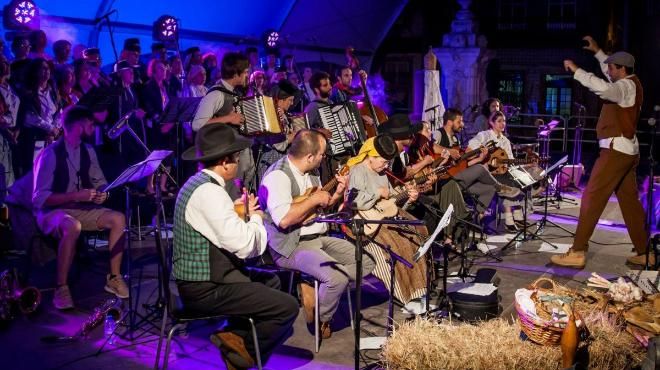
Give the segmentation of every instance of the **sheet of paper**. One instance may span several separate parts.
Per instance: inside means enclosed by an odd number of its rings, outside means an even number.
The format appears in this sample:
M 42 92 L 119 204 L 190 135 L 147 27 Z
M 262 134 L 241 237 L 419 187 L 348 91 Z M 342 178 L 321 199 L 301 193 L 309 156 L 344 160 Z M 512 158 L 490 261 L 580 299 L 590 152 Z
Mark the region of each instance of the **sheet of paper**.
M 360 338 L 360 344 L 359 346 L 360 350 L 379 349 L 383 346 L 387 339 L 386 337 L 369 337 L 367 338 Z
M 490 245 L 486 243 L 481 242 L 477 245 L 477 249 L 483 253 L 486 254 L 490 251 L 498 248 L 498 247 L 494 245 Z
M 426 308 L 425 303 L 421 303 L 423 302 L 419 300 L 413 300 L 415 301 L 411 301 L 403 307 L 402 306 L 401 311 L 405 314 L 415 315 L 419 315 L 424 313 L 426 312 Z M 429 307 L 432 310 L 438 307 L 434 304 L 430 304 Z
M 473 283 L 468 286 L 457 291 L 460 293 L 473 295 L 480 296 L 487 296 L 493 293 L 497 288 L 496 286 L 491 283 Z
M 506 243 L 510 241 L 513 237 L 514 235 L 509 234 L 505 234 L 503 235 L 491 235 L 487 237 L 486 241 L 488 244 L 493 243 Z
M 558 248 L 556 249 L 551 245 L 545 242 L 544 241 L 538 251 L 541 252 L 553 253 L 562 254 L 568 252 L 568 251 L 572 244 L 554 243 L 552 244 Z
M 442 230 L 442 229 L 448 225 L 452 214 L 454 209 L 453 204 L 450 204 L 447 208 L 444 215 L 439 222 L 434 232 L 427 240 L 418 250 L 413 257 L 413 259 L 415 262 L 425 254 L 428 250 L 437 237 L 437 236 Z

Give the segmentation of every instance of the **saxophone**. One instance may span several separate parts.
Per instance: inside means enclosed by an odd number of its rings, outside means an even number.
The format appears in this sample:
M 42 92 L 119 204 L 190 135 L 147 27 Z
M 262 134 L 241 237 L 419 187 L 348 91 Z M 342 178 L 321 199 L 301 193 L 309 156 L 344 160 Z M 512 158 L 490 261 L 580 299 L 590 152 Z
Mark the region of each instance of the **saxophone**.
M 119 305 L 121 301 L 115 297 L 107 300 L 97 307 L 94 310 L 90 316 L 81 326 L 75 337 L 84 338 L 96 327 L 103 322 L 108 314 L 112 315 L 117 322 L 122 315 L 122 311 Z
M 16 271 L 5 270 L 0 275 L 0 320 L 9 320 L 14 317 L 13 313 L 15 307 L 26 316 L 36 311 L 41 301 L 41 293 L 37 288 L 29 286 L 21 288 L 18 280 Z

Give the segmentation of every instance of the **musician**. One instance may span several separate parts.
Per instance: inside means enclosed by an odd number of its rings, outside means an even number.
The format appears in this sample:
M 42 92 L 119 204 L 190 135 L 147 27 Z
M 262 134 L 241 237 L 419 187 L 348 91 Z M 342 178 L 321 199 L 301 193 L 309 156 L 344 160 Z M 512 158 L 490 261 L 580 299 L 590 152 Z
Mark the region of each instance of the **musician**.
M 267 92 L 270 91 L 269 85 L 265 79 L 265 73 L 261 70 L 256 70 L 249 76 L 249 85 L 247 93 L 247 96 L 251 96 L 266 95 Z
M 53 300 L 54 307 L 61 310 L 73 308 L 74 304 L 67 282 L 68 274 L 76 249 L 77 240 L 82 230 L 90 231 L 109 230 L 110 272 L 106 277 L 106 284 L 104 289 L 120 298 L 128 298 L 128 289 L 121 275 L 120 270 L 124 243 L 125 218 L 123 214 L 100 206 L 108 199 L 108 194 L 99 189 L 107 183 L 99 164 L 93 147 L 82 142 L 83 138 L 93 133 L 93 113 L 89 109 L 79 106 L 72 106 L 65 112 L 63 120 L 64 136 L 45 148 L 35 164 L 32 200 L 38 227 L 46 235 L 51 235 L 58 238 L 57 275 L 57 283 Z
M 345 66 L 337 71 L 337 81 L 333 87 L 330 98 L 334 103 L 342 103 L 351 100 L 355 97 L 363 94 L 362 87 L 352 87 L 351 85 L 353 78 L 353 73 L 350 66 Z M 374 122 L 373 118 L 368 115 L 361 115 L 363 123 L 371 126 Z M 363 70 L 359 70 L 358 73 L 362 79 L 367 80 L 367 73 Z
M 315 94 L 313 89 L 310 84 L 310 80 L 313 74 L 313 71 L 311 67 L 305 67 L 303 71 L 303 87 L 302 89 L 304 93 L 304 105 L 306 105 L 310 102 L 315 98 Z
M 510 141 L 505 135 L 506 121 L 504 113 L 498 111 L 494 111 L 489 118 L 489 124 L 491 128 L 489 130 L 480 132 L 468 142 L 468 150 L 474 150 L 484 146 L 488 143 L 492 141 L 497 148 L 502 148 L 510 159 L 514 158 L 513 155 Z M 504 217 L 506 230 L 510 232 L 517 232 L 518 230 L 516 223 L 524 223 L 522 210 L 520 209 L 521 203 L 521 197 L 520 192 L 510 191 L 504 191 L 499 194 L 503 199 Z M 506 186 L 519 188 L 519 186 L 508 172 L 502 175 L 494 175 L 495 179 L 500 183 Z M 484 156 L 483 152 L 480 156 L 482 161 Z M 515 211 L 512 207 L 516 207 Z
M 100 53 L 100 49 L 96 48 L 88 48 L 83 51 L 83 57 L 85 61 L 89 68 L 90 76 L 90 81 L 94 87 L 105 87 L 109 86 L 111 81 L 101 69 L 102 61 Z
M 247 204 L 249 220 L 245 221 L 239 217 L 234 208 L 234 204 L 226 189 L 226 185 L 237 176 L 240 152 L 250 147 L 250 141 L 242 138 L 228 125 L 206 125 L 198 133 L 196 145 L 183 153 L 182 159 L 199 161 L 204 168 L 189 179 L 183 186 L 176 201 L 174 213 L 174 231 L 173 272 L 182 301 L 186 308 L 202 314 L 250 316 L 255 322 L 263 362 L 273 350 L 284 339 L 299 311 L 296 300 L 291 296 L 279 290 L 280 282 L 276 275 L 263 271 L 259 272 L 245 269 L 243 259 L 261 255 L 266 249 L 267 237 L 263 222 L 263 212 L 259 209 L 258 200 L 254 195 L 249 195 Z M 254 366 L 256 354 L 249 327 L 233 326 L 229 332 L 219 332 L 211 336 L 211 340 L 219 349 L 229 368 L 246 368 Z
M 609 82 L 604 80 L 580 68 L 571 60 L 564 60 L 564 68 L 574 74 L 574 79 L 596 94 L 604 101 L 596 127 L 600 150 L 600 154 L 594 165 L 586 188 L 583 194 L 579 217 L 573 246 L 566 254 L 552 257 L 552 262 L 559 265 L 580 268 L 585 266 L 589 240 L 612 192 L 616 193 L 626 225 L 637 255 L 628 258 L 628 262 L 638 265 L 645 265 L 648 232 L 645 228 L 644 211 L 640 202 L 636 179 L 636 172 L 639 161 L 639 145 L 636 134 L 643 98 L 643 90 L 640 80 L 634 73 L 635 58 L 630 54 L 620 51 L 608 56 L 601 49 L 591 36 L 585 36 L 584 40 L 589 44 L 583 48 L 593 52 Z M 649 253 L 649 265 L 655 265 L 655 255 Z
M 306 127 L 293 127 L 292 123 L 287 113 L 293 105 L 295 97 L 301 92 L 296 86 L 287 80 L 282 80 L 272 89 L 273 97 L 282 130 L 282 134 L 269 135 L 257 139 L 255 144 L 259 145 L 258 152 L 258 170 L 259 178 L 263 178 L 265 171 L 274 163 L 286 155 L 287 150 L 296 132 Z
M 403 208 L 397 210 L 395 214 L 408 219 L 415 219 L 404 210 L 409 204 L 416 201 L 419 194 L 415 185 L 411 183 L 407 184 L 401 189 L 395 190 L 388 180 L 386 173 L 390 161 L 398 155 L 398 148 L 393 138 L 388 134 L 380 134 L 365 141 L 356 157 L 350 158 L 347 164 L 350 168 L 347 202 L 348 207 L 357 211 L 366 211 L 374 209 L 376 205 L 380 205 L 380 209 L 399 206 Z M 393 251 L 412 263 L 414 254 L 419 245 L 414 243 L 409 237 L 401 237 L 417 231 L 395 225 L 382 225 L 375 234 L 369 236 L 370 241 L 365 248 L 374 257 L 376 264 L 374 275 L 383 281 L 384 285 L 390 289 L 390 270 L 387 253 L 380 246 L 388 245 Z M 425 260 L 423 259 L 414 264 L 412 269 L 400 265 L 396 268 L 394 290 L 391 294 L 405 305 L 412 300 L 420 297 L 426 293 L 426 269 Z M 386 205 L 381 201 L 396 198 L 400 192 L 407 192 L 407 198 L 403 204 Z
M 260 188 L 259 195 L 262 208 L 266 209 L 266 228 L 268 232 L 269 246 L 274 262 L 279 266 L 300 271 L 313 277 L 320 282 L 319 296 L 320 328 L 323 338 L 329 338 L 332 332 L 330 322 L 334 314 L 350 280 L 355 280 L 355 246 L 347 240 L 326 236 L 327 228 L 326 223 L 315 223 L 303 225 L 304 221 L 319 208 L 327 208 L 338 202 L 342 197 L 347 180 L 346 176 L 336 176 L 338 184 L 333 194 L 323 190 L 318 190 L 302 201 L 294 202 L 294 198 L 305 193 L 309 189 L 320 185 L 320 179 L 314 172 L 319 166 L 326 152 L 326 138 L 316 130 L 301 130 L 296 134 L 289 149 L 287 156 L 274 163 L 267 171 Z M 300 287 L 307 324 L 314 322 L 314 288 L 303 282 Z M 363 259 L 363 276 L 368 274 L 374 269 L 374 260 L 366 254 Z
M 458 182 L 461 187 L 477 197 L 476 206 L 481 218 L 490 204 L 495 192 L 504 197 L 515 197 L 520 194 L 520 190 L 514 187 L 510 187 L 499 182 L 488 171 L 485 166 L 480 164 L 488 156 L 488 149 L 482 146 L 478 154 L 471 158 L 466 158 L 468 167 L 452 177 Z M 437 140 L 441 149 L 447 149 L 452 159 L 459 160 L 461 156 L 460 148 L 461 144 L 456 134 L 460 133 L 464 129 L 463 115 L 460 109 L 453 108 L 448 108 L 443 115 L 443 126 L 439 131 L 441 137 Z
M 4 56 L 0 54 L 0 165 L 2 169 L 0 176 L 4 177 L 4 181 L 0 184 L 0 201 L 3 201 L 7 190 L 14 183 L 15 175 L 13 165 L 15 148 L 20 131 L 17 125 L 17 119 L 20 102 L 20 98 L 9 82 L 10 76 L 10 64 Z
M 397 180 L 394 182 L 399 182 L 412 179 L 415 175 L 421 173 L 422 170 L 435 162 L 434 157 L 426 153 L 412 153 L 416 157 L 414 163 L 410 158 L 414 135 L 422 132 L 424 126 L 420 123 L 413 124 L 408 116 L 404 114 L 395 114 L 379 126 L 379 132 L 391 135 L 395 140 L 399 153 L 390 166 L 391 173 Z M 428 206 L 438 206 L 443 213 L 450 204 L 454 204 L 454 214 L 456 218 L 466 219 L 470 215 L 468 211 L 459 187 L 454 180 L 439 181 L 435 198 L 430 199 L 424 198 L 422 202 Z M 427 225 L 431 226 L 439 221 L 432 213 L 422 209 L 411 210 L 411 212 L 425 219 Z M 453 217 L 445 232 L 445 243 L 452 244 L 456 223 Z M 445 165 L 449 158 L 448 150 L 441 150 L 441 159 L 437 166 Z M 431 183 L 437 180 L 432 177 L 427 184 L 422 184 L 422 188 L 428 188 Z M 430 130 L 426 133 L 430 136 Z
M 55 66 L 69 64 L 69 60 L 71 56 L 71 52 L 72 46 L 68 40 L 61 39 L 54 42 L 52 47 L 53 49 L 54 57 L 53 62 Z
M 319 108 L 333 104 L 333 102 L 330 97 L 332 86 L 330 82 L 330 76 L 327 72 L 319 71 L 312 74 L 310 78 L 309 83 L 314 92 L 313 100 L 306 106 L 304 110 L 308 117 L 310 128 L 324 128 L 319 112 Z
M 492 113 L 501 110 L 502 105 L 500 100 L 496 98 L 491 97 L 484 102 L 481 106 L 480 112 L 481 114 L 476 118 L 474 122 L 473 127 L 474 132 L 486 131 L 490 129 L 489 122 L 489 118 Z
M 192 123 L 193 130 L 197 131 L 207 124 L 227 124 L 237 130 L 245 122 L 245 117 L 234 109 L 234 104 L 238 98 L 237 87 L 245 86 L 249 65 L 248 59 L 242 53 L 229 52 L 224 55 L 221 64 L 221 80 L 209 90 L 199 104 Z M 253 184 L 256 168 L 251 150 L 246 148 L 241 154 L 237 178 L 242 179 L 246 185 Z M 228 190 L 233 199 L 239 197 L 240 191 L 230 181 Z

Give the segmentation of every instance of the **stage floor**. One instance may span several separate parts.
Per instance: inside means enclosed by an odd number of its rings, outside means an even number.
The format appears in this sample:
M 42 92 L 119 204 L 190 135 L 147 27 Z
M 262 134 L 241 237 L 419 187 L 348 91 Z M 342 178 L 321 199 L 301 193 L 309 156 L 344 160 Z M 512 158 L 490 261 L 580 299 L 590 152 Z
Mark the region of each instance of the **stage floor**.
M 121 338 L 113 345 L 105 347 L 101 353 L 96 354 L 103 342 L 103 329 L 99 327 L 92 331 L 88 339 L 72 343 L 45 344 L 40 341 L 46 335 L 72 335 L 89 316 L 95 306 L 110 297 L 103 289 L 108 253 L 101 248 L 90 253 L 86 261 L 72 271 L 70 284 L 76 305 L 76 310 L 61 312 L 54 309 L 51 303 L 55 271 L 53 261 L 43 267 L 32 266 L 31 284 L 42 289 L 43 301 L 39 311 L 30 318 L 18 317 L 5 328 L 0 329 L 0 369 L 153 369 L 158 333 L 154 326 L 144 325 L 135 334 L 137 338 L 132 342 Z M 498 262 L 476 250 L 470 253 L 474 260 L 471 273 L 482 267 L 495 268 L 500 281 L 499 293 L 502 297 L 503 317 L 510 319 L 515 313 L 512 302 L 515 290 L 528 284 L 541 276 L 551 277 L 569 285 L 579 284 L 587 279 L 591 272 L 597 272 L 608 278 L 624 274 L 630 267 L 625 264 L 625 258 L 634 254 L 625 227 L 599 225 L 592 239 L 586 269 L 580 270 L 554 267 L 548 264 L 551 253 L 539 251 L 543 242 L 539 240 L 528 241 L 500 252 L 500 247 L 506 243 L 507 236 L 490 237 L 487 245 L 495 248 L 491 252 L 502 257 L 504 261 Z M 264 367 L 268 369 L 347 369 L 353 367 L 353 338 L 348 318 L 347 304 L 343 300 L 334 323 L 335 331 L 330 339 L 324 341 L 318 354 L 314 353 L 313 336 L 307 331 L 302 311 L 295 322 L 294 333 L 274 354 Z M 190 326 L 184 336 L 175 337 L 169 364 L 171 369 L 224 369 L 218 350 L 207 339 L 218 323 L 198 322 Z M 369 277 L 364 286 L 362 336 L 385 335 L 388 294 L 381 282 Z M 134 286 L 139 293 L 140 302 L 154 302 L 157 287 L 153 238 L 149 238 L 143 242 L 134 242 L 133 265 Z M 578 206 L 562 202 L 560 209 L 551 204 L 549 212 L 563 216 L 548 218 L 569 231 L 574 231 Z M 571 234 L 548 223 L 542 237 L 560 247 L 568 247 L 572 240 Z M 615 224 L 622 223 L 618 206 L 613 198 L 602 218 Z M 363 351 L 361 367 L 378 361 L 379 350 Z M 18 263 L 18 256 L 0 260 L 0 270 Z M 400 307 L 395 307 L 395 320 L 401 322 L 409 316 L 402 313 Z M 450 265 L 449 272 L 457 270 L 457 260 Z

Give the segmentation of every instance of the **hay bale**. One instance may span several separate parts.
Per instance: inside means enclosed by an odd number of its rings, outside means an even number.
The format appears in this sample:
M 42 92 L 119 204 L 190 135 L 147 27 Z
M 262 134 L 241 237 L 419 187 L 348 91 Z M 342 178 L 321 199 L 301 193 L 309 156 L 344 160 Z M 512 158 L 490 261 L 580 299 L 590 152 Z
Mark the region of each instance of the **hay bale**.
M 520 341 L 519 336 L 520 331 L 517 323 L 512 325 L 501 319 L 477 323 L 476 325 L 462 324 L 442 324 L 422 319 L 417 319 L 398 326 L 386 343 L 381 354 L 381 360 L 386 368 L 412 370 L 433 369 L 462 370 L 466 369 L 481 370 L 503 370 L 518 369 L 551 370 L 560 369 L 561 351 L 559 347 L 540 346 L 528 341 Z M 586 320 L 594 338 L 589 347 L 590 369 L 624 368 L 628 365 L 639 365 L 643 359 L 644 352 L 629 335 L 600 317 L 590 317 Z

